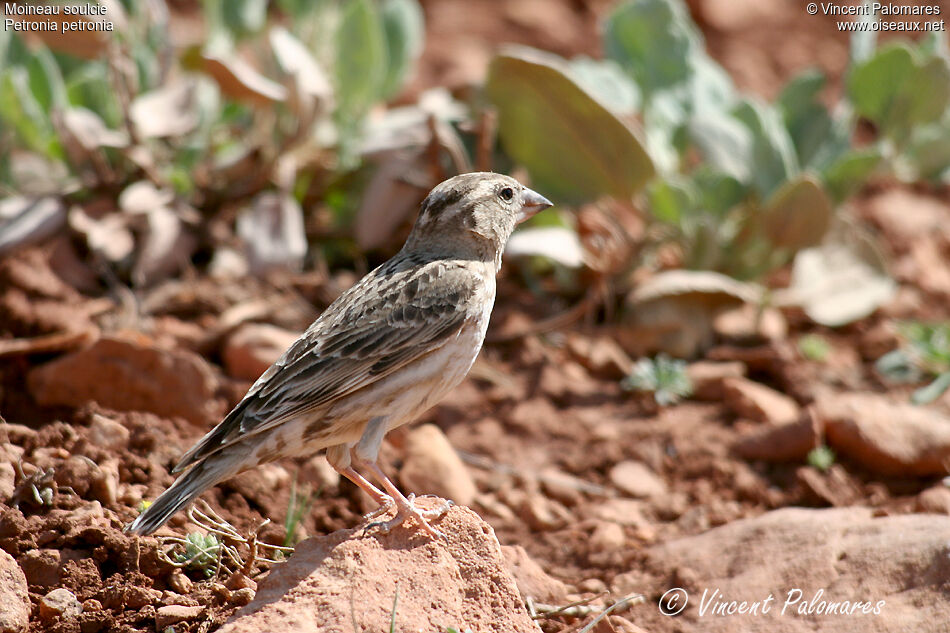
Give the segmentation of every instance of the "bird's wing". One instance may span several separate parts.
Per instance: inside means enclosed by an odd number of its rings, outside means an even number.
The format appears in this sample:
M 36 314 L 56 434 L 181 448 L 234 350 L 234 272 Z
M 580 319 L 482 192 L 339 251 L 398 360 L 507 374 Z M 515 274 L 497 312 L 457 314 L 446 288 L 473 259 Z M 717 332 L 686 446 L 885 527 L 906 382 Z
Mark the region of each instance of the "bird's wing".
M 372 384 L 418 358 L 440 347 L 458 332 L 472 313 L 469 308 L 477 292 L 477 278 L 466 268 L 450 261 L 439 260 L 420 266 L 404 259 L 391 261 L 375 270 L 336 300 L 252 387 L 244 398 L 224 419 L 181 459 L 174 471 L 179 471 L 221 449 L 301 415 L 316 410 Z

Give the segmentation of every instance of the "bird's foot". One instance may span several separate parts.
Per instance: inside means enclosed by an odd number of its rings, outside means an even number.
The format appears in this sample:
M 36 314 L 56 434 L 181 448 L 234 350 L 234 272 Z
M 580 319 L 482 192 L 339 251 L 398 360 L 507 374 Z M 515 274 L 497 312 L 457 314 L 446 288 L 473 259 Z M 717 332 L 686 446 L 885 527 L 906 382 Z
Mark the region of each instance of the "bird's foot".
M 412 518 L 417 522 L 422 530 L 434 538 L 444 539 L 445 535 L 430 524 L 429 520 L 442 517 L 454 503 L 447 501 L 438 508 L 424 510 L 417 507 L 415 503 L 415 496 L 410 494 L 408 498 L 395 501 L 397 512 L 393 519 L 369 524 L 366 529 L 376 528 L 384 533 L 388 533 L 394 528 L 403 524 L 407 519 Z
M 396 503 L 390 495 L 383 495 L 379 498 L 375 500 L 381 504 L 376 508 L 363 516 L 363 521 L 371 521 L 387 513 L 395 507 Z

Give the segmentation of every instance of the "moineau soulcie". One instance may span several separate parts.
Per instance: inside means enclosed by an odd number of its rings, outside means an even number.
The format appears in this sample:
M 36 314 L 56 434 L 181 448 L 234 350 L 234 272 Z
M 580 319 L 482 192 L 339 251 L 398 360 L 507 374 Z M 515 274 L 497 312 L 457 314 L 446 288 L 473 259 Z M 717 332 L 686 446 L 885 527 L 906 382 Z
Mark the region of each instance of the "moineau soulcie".
M 402 250 L 335 300 L 293 345 L 254 384 L 240 403 L 212 430 L 183 456 L 174 470 L 186 472 L 125 529 L 133 533 L 149 535 L 208 488 L 243 471 L 278 458 L 311 455 L 325 448 L 327 460 L 335 470 L 368 493 L 380 506 L 366 518 L 371 521 L 396 508 L 394 518 L 374 524 L 385 531 L 411 518 L 432 537 L 441 535 L 428 521 L 445 513 L 449 506 L 428 510 L 416 508 L 413 495 L 404 496 L 378 466 L 377 457 L 385 432 L 409 422 L 441 399 L 467 375 L 482 345 L 496 294 L 496 278 L 505 246 L 516 225 L 553 204 L 548 199 L 505 175 L 481 172 L 459 175 L 437 185 L 424 200 L 418 217 Z M 358 471 L 369 473 L 383 489 L 379 489 Z

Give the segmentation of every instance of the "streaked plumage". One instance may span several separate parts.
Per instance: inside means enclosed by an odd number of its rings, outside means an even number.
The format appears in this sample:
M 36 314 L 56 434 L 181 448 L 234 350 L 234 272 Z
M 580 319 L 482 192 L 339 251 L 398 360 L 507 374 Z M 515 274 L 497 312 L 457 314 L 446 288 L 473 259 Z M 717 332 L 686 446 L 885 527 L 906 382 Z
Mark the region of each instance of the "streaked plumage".
M 428 532 L 435 533 L 421 512 L 392 485 L 375 464 L 384 432 L 410 421 L 437 402 L 467 374 L 482 345 L 495 296 L 495 280 L 505 243 L 518 222 L 551 204 L 546 199 L 505 175 L 477 172 L 454 177 L 435 187 L 425 201 L 407 242 L 396 256 L 370 273 L 332 303 L 280 359 L 263 374 L 226 418 L 184 455 L 174 471 L 187 471 L 126 529 L 148 535 L 207 488 L 246 469 L 279 458 L 312 454 L 326 448 L 329 463 L 381 503 L 380 513 L 396 505 L 398 512 L 388 526 L 414 516 Z M 384 493 L 365 480 L 353 466 L 369 470 L 384 488 Z

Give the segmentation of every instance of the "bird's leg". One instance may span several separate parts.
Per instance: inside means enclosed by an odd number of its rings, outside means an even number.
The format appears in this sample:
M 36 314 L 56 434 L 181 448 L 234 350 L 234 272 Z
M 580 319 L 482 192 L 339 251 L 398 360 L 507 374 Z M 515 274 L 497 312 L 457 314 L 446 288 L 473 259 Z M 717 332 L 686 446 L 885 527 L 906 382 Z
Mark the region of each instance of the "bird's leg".
M 368 470 L 382 486 L 385 491 L 393 499 L 398 511 L 393 519 L 373 525 L 387 532 L 410 517 L 414 518 L 427 533 L 434 537 L 443 537 L 442 533 L 428 524 L 428 519 L 440 517 L 450 508 L 452 502 L 447 502 L 444 507 L 433 510 L 419 510 L 414 503 L 414 494 L 407 497 L 403 495 L 377 464 L 378 452 L 387 429 L 386 418 L 371 419 L 358 443 L 351 451 L 352 463 L 361 469 Z
M 371 520 L 387 512 L 396 505 L 393 498 L 380 490 L 352 467 L 350 447 L 345 444 L 328 448 L 326 455 L 328 463 L 340 474 L 352 482 L 378 503 L 379 507 L 364 516 L 364 520 Z

